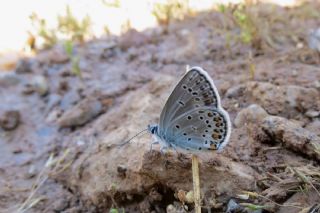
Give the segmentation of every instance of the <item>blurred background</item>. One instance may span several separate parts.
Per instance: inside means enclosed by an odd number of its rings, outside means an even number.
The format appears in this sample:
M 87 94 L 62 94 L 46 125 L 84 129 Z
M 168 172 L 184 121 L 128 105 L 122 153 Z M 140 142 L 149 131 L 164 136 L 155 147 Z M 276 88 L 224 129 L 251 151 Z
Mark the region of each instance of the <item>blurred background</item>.
M 248 5 L 256 1 L 226 0 L 219 0 L 215 1 L 205 0 L 143 0 L 136 1 L 124 0 L 60 0 L 52 1 L 30 0 L 26 1 L 12 0 L 3 3 L 0 9 L 0 24 L 2 31 L 0 35 L 0 53 L 3 57 L 0 60 L 0 70 L 12 69 L 12 64 L 17 58 L 19 54 L 31 54 L 30 49 L 39 49 L 51 47 L 58 42 L 70 40 L 83 42 L 85 40 L 104 37 L 110 35 L 120 35 L 132 28 L 141 31 L 159 24 L 164 24 L 171 19 L 181 20 L 186 16 L 194 15 L 198 12 L 211 10 L 222 4 L 247 2 Z M 265 0 L 261 2 L 268 2 L 283 6 L 293 7 L 302 3 L 298 0 Z

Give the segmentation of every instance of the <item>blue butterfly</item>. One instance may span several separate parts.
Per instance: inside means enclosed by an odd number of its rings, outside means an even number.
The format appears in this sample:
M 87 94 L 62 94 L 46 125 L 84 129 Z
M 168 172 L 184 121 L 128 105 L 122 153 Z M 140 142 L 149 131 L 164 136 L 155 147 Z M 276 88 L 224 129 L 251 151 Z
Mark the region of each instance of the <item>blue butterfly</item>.
M 148 125 L 148 130 L 153 136 L 156 141 L 151 144 L 160 144 L 161 148 L 161 152 L 169 148 L 188 150 L 192 151 L 207 150 L 221 150 L 229 141 L 231 130 L 231 124 L 229 114 L 222 108 L 219 94 L 212 80 L 206 71 L 199 67 L 193 67 L 186 73 L 177 85 L 169 97 L 160 115 L 160 123 L 157 125 Z

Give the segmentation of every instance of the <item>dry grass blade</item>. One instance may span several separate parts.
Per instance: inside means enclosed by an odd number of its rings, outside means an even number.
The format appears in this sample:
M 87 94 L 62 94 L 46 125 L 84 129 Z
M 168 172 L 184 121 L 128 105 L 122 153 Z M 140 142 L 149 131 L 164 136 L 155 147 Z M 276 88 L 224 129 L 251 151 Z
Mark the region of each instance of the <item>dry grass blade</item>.
M 50 155 L 43 168 L 38 175 L 37 178 L 32 186 L 30 190 L 29 196 L 27 198 L 20 206 L 15 212 L 18 213 L 22 213 L 32 208 L 36 205 L 41 201 L 45 199 L 43 196 L 35 198 L 36 193 L 43 185 L 46 182 L 50 175 L 58 174 L 59 173 L 63 171 L 67 168 L 72 164 L 72 161 L 68 162 L 65 162 L 66 158 L 69 154 L 69 150 L 65 150 L 62 156 L 55 158 L 54 158 L 52 154 Z

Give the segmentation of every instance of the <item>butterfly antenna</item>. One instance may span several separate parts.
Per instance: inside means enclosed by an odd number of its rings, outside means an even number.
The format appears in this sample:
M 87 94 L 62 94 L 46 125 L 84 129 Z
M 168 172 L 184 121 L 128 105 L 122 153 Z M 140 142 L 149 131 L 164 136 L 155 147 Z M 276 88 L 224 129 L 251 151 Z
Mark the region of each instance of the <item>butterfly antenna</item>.
M 125 142 L 121 144 L 117 145 L 118 146 L 122 146 L 129 143 L 131 140 L 140 135 L 142 134 L 140 133 L 142 133 L 148 130 L 149 129 L 145 129 L 141 131 L 135 135 Z

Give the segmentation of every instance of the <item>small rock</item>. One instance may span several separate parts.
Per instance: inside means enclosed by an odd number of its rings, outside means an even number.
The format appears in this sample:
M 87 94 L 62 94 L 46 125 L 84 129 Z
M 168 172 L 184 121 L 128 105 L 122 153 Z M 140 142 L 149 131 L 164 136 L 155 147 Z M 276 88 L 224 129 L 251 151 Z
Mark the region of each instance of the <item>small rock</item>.
M 49 89 L 49 86 L 47 80 L 44 76 L 40 75 L 36 76 L 35 76 L 32 81 L 32 84 L 31 84 L 34 91 L 38 93 L 40 96 L 44 96 L 48 93 Z
M 122 50 L 126 50 L 130 48 L 131 47 L 138 47 L 143 45 L 149 42 L 150 40 L 150 38 L 142 33 L 139 32 L 134 29 L 130 30 L 122 36 L 120 38 L 119 42 L 119 46 Z
M 70 59 L 68 55 L 62 46 L 58 46 L 56 47 L 50 51 L 49 55 L 48 55 L 50 62 L 54 63 L 58 63 L 59 64 L 68 62 Z
M 184 208 L 180 203 L 174 202 L 174 204 L 169 204 L 166 209 L 166 212 L 169 213 L 185 213 L 186 211 L 187 209 L 188 211 L 188 206 L 184 206 Z
M 313 82 L 313 86 L 318 89 L 320 89 L 320 81 L 318 80 Z
M 268 114 L 261 106 L 254 104 L 253 104 L 248 107 L 241 110 L 237 115 L 234 121 L 234 125 L 238 128 L 248 123 L 257 123 L 262 121 Z
M 7 72 L 1 73 L 0 71 L 0 87 L 2 87 L 6 88 L 12 86 L 14 86 L 20 83 L 21 82 L 21 78 L 15 73 L 11 72 L 13 73 L 5 73 Z
M 87 98 L 82 101 L 70 109 L 65 112 L 62 116 L 57 122 L 57 124 L 61 127 L 70 127 L 79 126 L 83 125 L 88 122 L 99 114 L 102 110 L 102 106 L 101 102 L 93 98 Z
M 225 96 L 228 98 L 236 98 L 243 95 L 246 88 L 246 86 L 244 85 L 236 85 L 236 86 L 229 88 L 226 92 Z
M 48 114 L 46 118 L 46 123 L 52 123 L 56 121 L 62 113 L 62 111 L 58 109 L 54 110 L 53 110 L 49 113 Z
M 235 200 L 231 199 L 230 199 L 227 205 L 227 208 L 226 213 L 241 212 L 245 209 L 244 208 L 238 204 Z
M 194 195 L 193 191 L 189 191 L 189 193 L 188 191 L 185 198 L 186 198 L 185 202 L 186 200 L 186 203 L 193 203 L 194 201 Z
M 118 175 L 122 178 L 125 178 L 126 177 L 126 173 L 127 169 L 124 165 L 119 165 L 117 168 Z
M 45 111 L 47 114 L 50 110 L 54 109 L 52 108 L 54 107 L 60 103 L 62 97 L 58 94 L 54 93 L 55 94 L 51 94 L 49 95 L 47 105 Z
M 71 90 L 65 94 L 61 100 L 60 105 L 61 109 L 63 110 L 67 110 L 80 100 L 81 98 L 78 92 L 74 90 Z
M 320 112 L 318 111 L 312 110 L 308 110 L 305 114 L 306 116 L 310 118 L 314 118 L 320 116 Z
M 34 165 L 31 165 L 29 168 L 28 172 L 25 174 L 25 178 L 27 179 L 31 179 L 31 178 L 35 177 L 36 173 L 37 175 L 36 169 Z
M 32 61 L 29 59 L 21 59 L 18 63 L 16 67 L 15 72 L 19 74 L 30 73 L 34 72 L 33 71 L 32 66 Z
M 257 139 L 263 142 L 271 143 L 278 142 L 282 143 L 284 147 L 285 147 L 303 155 L 308 156 L 317 160 L 320 161 L 320 156 L 319 152 L 320 144 L 320 138 L 314 133 L 307 130 L 296 123 L 281 117 L 275 116 L 268 116 L 261 122 L 261 128 L 262 132 L 256 131 L 258 132 Z
M 316 134 L 320 137 L 320 130 L 319 132 L 320 128 L 320 120 L 314 120 L 314 121 L 308 124 L 305 128 L 310 131 Z
M 161 201 L 163 197 L 157 190 L 156 188 L 152 188 L 149 194 L 150 201 L 152 202 Z
M 0 127 L 8 131 L 13 130 L 19 125 L 20 121 L 20 112 L 15 110 L 5 111 L 1 116 L 0 114 Z
M 308 45 L 310 49 L 315 50 L 319 52 L 320 52 L 320 28 L 313 30 L 312 29 L 310 33 L 309 34 L 308 41 Z
M 56 211 L 60 212 L 66 209 L 69 205 L 69 201 L 66 199 L 60 198 L 62 199 L 58 199 L 54 201 L 52 205 L 53 205 L 53 209 Z

